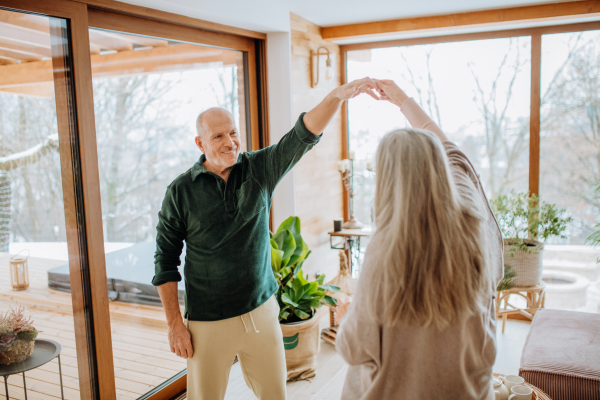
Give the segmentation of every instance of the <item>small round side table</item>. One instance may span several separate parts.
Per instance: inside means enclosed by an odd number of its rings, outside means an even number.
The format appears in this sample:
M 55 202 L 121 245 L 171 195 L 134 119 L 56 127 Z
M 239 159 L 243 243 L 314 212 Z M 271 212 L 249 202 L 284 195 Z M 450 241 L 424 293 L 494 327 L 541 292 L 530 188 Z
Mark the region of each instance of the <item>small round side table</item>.
M 25 376 L 25 372 L 36 368 L 47 363 L 55 358 L 58 358 L 59 375 L 61 392 L 61 399 L 64 400 L 64 395 L 60 357 L 61 348 L 60 344 L 52 340 L 44 339 L 36 339 L 34 349 L 31 357 L 21 362 L 8 365 L 0 365 L 0 374 L 4 379 L 6 399 L 9 400 L 8 387 L 7 380 L 9 375 L 18 374 L 23 374 L 23 384 L 25 395 L 25 400 L 27 400 L 27 390 Z

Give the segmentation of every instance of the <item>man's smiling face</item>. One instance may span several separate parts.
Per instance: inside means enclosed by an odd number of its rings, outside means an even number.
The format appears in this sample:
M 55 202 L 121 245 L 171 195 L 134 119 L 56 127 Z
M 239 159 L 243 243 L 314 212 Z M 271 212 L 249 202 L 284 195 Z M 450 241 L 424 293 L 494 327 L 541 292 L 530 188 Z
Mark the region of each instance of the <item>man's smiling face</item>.
M 200 115 L 197 122 L 198 132 L 196 139 L 196 143 L 200 149 L 205 155 L 208 163 L 212 168 L 221 169 L 225 169 L 234 165 L 237 161 L 238 156 L 240 152 L 240 137 L 232 115 L 227 110 L 219 108 L 214 108 L 206 111 Z

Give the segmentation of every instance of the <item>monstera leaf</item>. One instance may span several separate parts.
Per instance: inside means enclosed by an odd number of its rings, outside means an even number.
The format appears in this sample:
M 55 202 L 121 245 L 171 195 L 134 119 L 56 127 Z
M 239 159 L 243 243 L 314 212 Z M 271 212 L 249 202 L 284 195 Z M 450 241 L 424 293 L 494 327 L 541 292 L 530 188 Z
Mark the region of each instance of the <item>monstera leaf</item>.
M 290 217 L 283 222 L 274 234 L 271 233 L 271 264 L 274 274 L 279 286 L 276 297 L 280 307 L 279 319 L 281 323 L 290 323 L 305 320 L 314 316 L 317 310 L 322 304 L 337 305 L 337 299 L 327 295 L 327 291 L 337 292 L 339 287 L 332 285 L 324 285 L 325 275 L 321 275 L 313 282 L 308 281 L 308 277 L 303 276 L 302 267 L 304 262 L 311 253 L 308 246 L 303 240 L 301 234 L 301 225 L 299 217 Z

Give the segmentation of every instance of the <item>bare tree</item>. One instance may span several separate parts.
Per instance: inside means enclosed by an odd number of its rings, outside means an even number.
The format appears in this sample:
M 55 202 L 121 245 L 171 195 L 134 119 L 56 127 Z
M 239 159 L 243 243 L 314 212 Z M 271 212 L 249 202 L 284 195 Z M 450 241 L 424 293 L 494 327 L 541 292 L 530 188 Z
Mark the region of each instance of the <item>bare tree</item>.
M 190 157 L 181 156 L 193 149 L 183 144 L 185 128 L 181 125 L 173 125 L 172 118 L 180 104 L 177 100 L 169 101 L 165 100 L 166 94 L 180 82 L 170 77 L 145 75 L 141 76 L 110 78 L 95 81 L 94 86 L 96 103 L 95 108 L 96 115 L 103 212 L 106 241 L 143 241 L 151 236 L 155 225 L 155 221 L 165 188 L 174 177 L 172 171 L 179 171 Z
M 529 119 L 522 119 L 515 121 L 507 112 L 513 99 L 515 82 L 525 66 L 529 64 L 529 58 L 522 54 L 522 49 L 517 40 L 511 38 L 509 49 L 504 55 L 490 86 L 484 86 L 472 63 L 468 65 L 476 85 L 475 101 L 483 119 L 484 129 L 484 145 L 489 171 L 487 175 L 487 184 L 492 198 L 505 192 L 508 184 L 512 181 L 519 172 L 516 167 L 519 159 L 528 147 Z M 499 86 L 506 76 L 508 82 L 506 86 Z
M 547 90 L 543 95 L 541 148 L 542 152 L 541 162 L 542 194 L 563 207 L 567 207 L 574 219 L 569 232 L 571 244 L 581 244 L 594 224 L 598 222 L 597 217 L 600 213 L 600 200 L 594 192 L 594 188 L 600 179 L 600 49 L 598 32 L 569 34 L 568 53 L 562 65 L 557 69 Z

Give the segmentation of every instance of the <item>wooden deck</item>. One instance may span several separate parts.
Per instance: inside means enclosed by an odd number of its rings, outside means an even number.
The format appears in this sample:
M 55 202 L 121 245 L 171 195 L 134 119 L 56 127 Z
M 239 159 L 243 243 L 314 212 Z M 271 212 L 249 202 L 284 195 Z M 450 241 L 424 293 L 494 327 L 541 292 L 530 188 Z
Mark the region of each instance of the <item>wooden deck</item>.
M 135 399 L 187 367 L 185 361 L 171 353 L 167 342 L 165 316 L 162 308 L 118 302 L 111 302 L 110 307 L 117 398 L 121 400 Z M 65 399 L 73 400 L 80 399 L 74 330 L 70 294 L 47 288 L 47 270 L 67 263 L 61 261 L 29 257 L 30 287 L 25 291 L 12 291 L 9 279 L 1 279 L 0 284 L 0 312 L 5 313 L 9 306 L 24 305 L 34 321 L 34 326 L 41 331 L 39 337 L 57 341 L 62 347 L 61 357 L 65 395 Z M 52 361 L 37 369 L 26 373 L 28 399 L 60 399 L 60 391 L 57 361 Z M 9 399 L 24 399 L 22 376 L 9 376 Z M 9 277 L 8 262 L 8 254 L 0 252 L 0 264 L 3 277 Z M 0 399 L 6 399 L 3 387 L 0 391 Z

